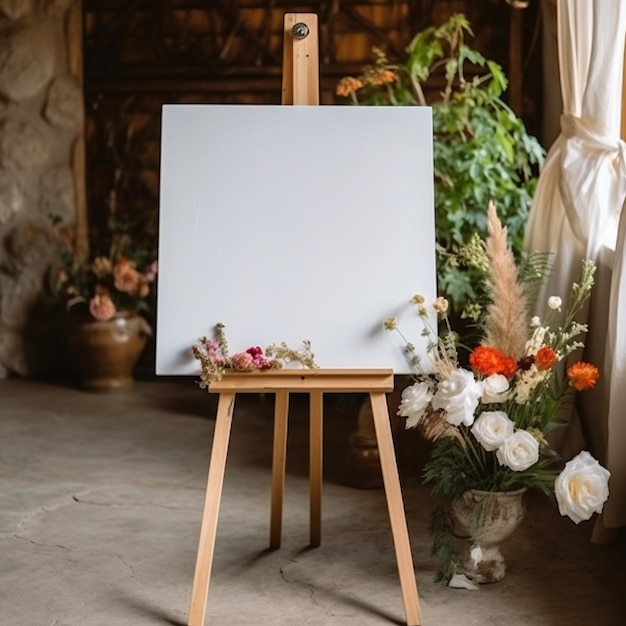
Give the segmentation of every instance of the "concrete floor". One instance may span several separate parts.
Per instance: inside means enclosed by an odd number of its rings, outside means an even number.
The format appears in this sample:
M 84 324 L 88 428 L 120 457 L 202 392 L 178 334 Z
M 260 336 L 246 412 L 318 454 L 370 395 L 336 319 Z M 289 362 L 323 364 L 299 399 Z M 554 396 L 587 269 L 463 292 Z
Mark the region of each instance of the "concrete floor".
M 134 391 L 100 396 L 62 385 L 9 379 L 0 382 L 0 624 L 9 626 L 182 625 L 186 623 L 216 403 L 189 378 L 139 382 Z M 220 625 L 314 625 L 361 626 L 404 623 L 404 614 L 383 491 L 348 488 L 340 480 L 346 439 L 355 422 L 346 416 L 341 398 L 327 397 L 326 448 L 322 547 L 308 549 L 308 525 L 306 404 L 296 396 L 290 426 L 282 549 L 268 551 L 271 430 L 272 401 L 251 395 L 238 398 L 224 489 L 206 623 Z M 530 497 L 525 521 L 503 548 L 508 567 L 504 581 L 472 591 L 448 589 L 432 582 L 438 564 L 431 556 L 427 523 L 432 500 L 415 475 L 403 475 L 403 489 L 424 626 L 501 626 L 620 626 L 626 622 L 626 540 L 602 547 L 590 544 L 591 522 L 574 525 L 543 500 Z

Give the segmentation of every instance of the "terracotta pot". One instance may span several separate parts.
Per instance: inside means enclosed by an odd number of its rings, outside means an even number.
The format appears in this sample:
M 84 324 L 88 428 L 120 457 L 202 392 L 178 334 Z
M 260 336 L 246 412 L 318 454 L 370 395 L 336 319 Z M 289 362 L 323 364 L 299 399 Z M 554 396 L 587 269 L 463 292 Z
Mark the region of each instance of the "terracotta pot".
M 111 320 L 100 321 L 85 317 L 73 318 L 70 323 L 68 333 L 69 346 L 78 366 L 83 388 L 92 391 L 110 391 L 131 389 L 134 384 L 133 370 L 145 346 L 147 338 L 151 333 L 151 328 L 143 317 L 133 312 L 122 311 L 117 313 Z
M 464 533 L 467 538 L 466 549 L 463 558 L 464 572 L 468 578 L 478 583 L 488 583 L 500 581 L 505 575 L 506 565 L 500 549 L 500 544 L 513 533 L 523 519 L 525 512 L 523 498 L 526 488 L 509 492 L 497 492 L 470 490 L 453 500 L 450 511 L 452 518 L 455 523 L 454 530 L 456 535 Z

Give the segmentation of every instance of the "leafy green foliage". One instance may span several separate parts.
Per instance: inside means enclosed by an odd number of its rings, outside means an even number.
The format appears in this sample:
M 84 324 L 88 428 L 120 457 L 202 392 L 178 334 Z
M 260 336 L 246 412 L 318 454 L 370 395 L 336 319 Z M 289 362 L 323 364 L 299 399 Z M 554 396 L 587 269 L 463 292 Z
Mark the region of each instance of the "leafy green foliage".
M 502 68 L 465 43 L 465 36 L 473 34 L 465 15 L 456 14 L 440 27 L 430 27 L 416 34 L 407 48 L 408 57 L 404 63 L 391 64 L 382 51 L 375 48 L 376 62 L 364 68 L 360 77 L 343 79 L 337 90 L 340 95 L 349 96 L 353 104 L 374 105 L 431 105 L 433 118 L 434 182 L 439 291 L 447 295 L 455 312 L 461 313 L 467 304 L 481 298 L 481 271 L 458 258 L 458 252 L 475 232 L 486 234 L 486 208 L 490 200 L 495 201 L 501 221 L 507 227 L 514 253 L 521 256 L 525 226 L 536 185 L 538 171 L 546 153 L 537 140 L 527 133 L 523 121 L 500 99 L 508 83 Z M 438 99 L 428 103 L 424 94 L 427 83 L 443 80 L 445 85 Z
M 432 550 L 432 554 L 440 560 L 442 565 L 435 578 L 435 582 L 439 582 L 448 584 L 451 578 L 455 575 L 463 572 L 459 554 L 452 540 L 453 528 L 444 508 L 440 505 L 437 505 L 432 512 L 428 529 L 433 539 Z

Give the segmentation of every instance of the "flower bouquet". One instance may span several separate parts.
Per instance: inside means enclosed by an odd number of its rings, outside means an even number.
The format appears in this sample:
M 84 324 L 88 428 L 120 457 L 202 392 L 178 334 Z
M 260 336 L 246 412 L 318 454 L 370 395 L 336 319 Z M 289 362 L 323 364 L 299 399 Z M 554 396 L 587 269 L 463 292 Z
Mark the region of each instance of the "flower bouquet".
M 149 310 L 149 298 L 152 293 L 157 271 L 157 261 L 141 246 L 134 243 L 129 234 L 121 230 L 114 229 L 103 243 L 106 249 L 97 249 L 89 258 L 81 258 L 76 252 L 73 230 L 61 227 L 58 219 L 53 218 L 53 226 L 59 243 L 61 266 L 56 283 L 56 290 L 64 299 L 68 309 L 99 321 L 108 321 L 121 311 L 135 313 Z
M 137 243 L 126 228 L 111 218 L 106 231 L 93 241 L 91 255 L 76 245 L 74 229 L 62 228 L 59 219 L 52 217 L 53 230 L 59 247 L 60 268 L 56 276 L 55 288 L 69 314 L 63 317 L 65 337 L 84 388 L 95 391 L 107 391 L 129 389 L 134 386 L 134 369 L 153 330 L 145 314 L 151 311 L 157 268 L 157 262 L 144 246 Z
M 438 334 L 430 325 L 427 304 L 420 294 L 412 298 L 427 341 L 427 364 L 422 360 L 392 318 L 385 320 L 384 328 L 401 333 L 414 374 L 414 383 L 403 390 L 398 414 L 406 419 L 406 428 L 416 428 L 433 443 L 432 454 L 423 471 L 423 481 L 432 485 L 432 494 L 456 501 L 468 492 L 509 493 L 533 489 L 555 497 L 560 513 L 578 523 L 601 511 L 608 496 L 608 472 L 585 450 L 564 465 L 547 440 L 548 433 L 565 422 L 559 419 L 558 410 L 570 394 L 595 387 L 599 369 L 587 362 L 571 362 L 583 345 L 579 339 L 588 329 L 574 319 L 589 296 L 596 266 L 590 261 L 583 261 L 580 281 L 572 285 L 567 307 L 557 328 L 551 326 L 561 312 L 562 300 L 557 295 L 549 299 L 546 317 L 530 316 L 532 292 L 546 261 L 532 255 L 516 265 L 506 234 L 492 203 L 488 211 L 488 237 L 472 243 L 477 264 L 483 267 L 489 301 L 477 316 L 481 337 L 463 364 L 458 337 L 451 329 L 447 315 L 447 300 L 438 297 L 432 304 L 443 327 Z M 455 530 L 448 513 L 441 504 L 436 507 L 431 522 L 433 553 L 444 561 L 439 579 L 453 586 L 468 586 L 471 569 L 462 563 L 451 539 Z M 485 498 L 471 525 L 475 531 L 484 527 L 490 500 Z M 471 557 L 475 567 L 485 557 L 478 541 L 473 541 Z

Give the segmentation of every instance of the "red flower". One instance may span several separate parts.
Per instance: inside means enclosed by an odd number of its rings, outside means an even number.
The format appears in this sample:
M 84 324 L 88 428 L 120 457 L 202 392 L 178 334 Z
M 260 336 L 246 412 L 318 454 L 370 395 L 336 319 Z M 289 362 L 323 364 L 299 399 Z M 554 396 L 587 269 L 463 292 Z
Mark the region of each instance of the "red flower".
M 536 367 L 540 370 L 548 370 L 553 366 L 557 359 L 557 355 L 554 349 L 548 346 L 542 346 L 537 352 L 535 356 L 535 363 Z
M 594 387 L 599 376 L 599 370 L 595 365 L 581 361 L 574 364 L 567 370 L 567 375 L 570 380 L 571 384 L 576 390 L 581 391 L 590 389 Z
M 470 354 L 469 361 L 473 370 L 485 376 L 489 376 L 495 374 L 501 374 L 511 379 L 517 370 L 517 364 L 514 358 L 506 356 L 495 348 L 487 346 L 479 346 Z
M 271 364 L 266 358 L 261 347 L 254 346 L 247 349 L 246 352 L 251 356 L 253 361 L 254 367 L 261 369 L 271 369 Z

